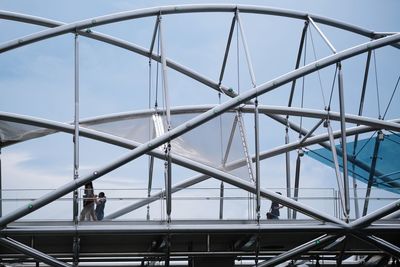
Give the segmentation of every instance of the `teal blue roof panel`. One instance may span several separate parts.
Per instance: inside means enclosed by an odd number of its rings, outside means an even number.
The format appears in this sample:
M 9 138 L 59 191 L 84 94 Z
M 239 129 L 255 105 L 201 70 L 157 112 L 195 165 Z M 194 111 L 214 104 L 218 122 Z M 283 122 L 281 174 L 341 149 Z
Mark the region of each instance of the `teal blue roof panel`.
M 371 136 L 371 138 L 359 140 L 355 147 L 354 142 L 348 142 L 346 147 L 348 156 L 348 174 L 365 183 L 368 183 L 369 177 L 372 170 L 372 163 L 374 155 L 374 150 L 377 149 L 376 157 L 376 163 L 372 186 L 384 189 L 395 193 L 400 194 L 400 135 L 396 134 L 385 134 L 383 139 L 379 140 L 377 132 Z M 332 155 L 331 151 L 325 148 L 305 151 L 307 155 L 333 168 L 334 167 Z M 339 166 L 342 171 L 343 160 L 341 156 L 341 146 L 337 144 Z M 377 141 L 379 144 L 375 145 Z

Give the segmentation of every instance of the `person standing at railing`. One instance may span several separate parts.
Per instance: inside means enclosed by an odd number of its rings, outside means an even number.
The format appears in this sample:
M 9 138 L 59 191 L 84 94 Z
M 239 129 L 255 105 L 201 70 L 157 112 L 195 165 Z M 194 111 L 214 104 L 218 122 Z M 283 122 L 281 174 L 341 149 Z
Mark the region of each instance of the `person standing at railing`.
M 267 219 L 279 219 L 280 213 L 280 209 L 284 207 L 277 202 L 273 201 L 272 200 L 271 206 L 269 212 L 267 212 Z M 281 195 L 281 193 L 280 192 L 276 192 L 276 193 Z
M 97 197 L 98 196 L 94 195 L 94 191 L 92 182 L 90 182 L 86 184 L 85 185 L 83 200 L 83 208 L 80 215 L 80 220 L 89 220 L 97 221 L 97 218 L 94 209 L 95 202 Z
M 104 192 L 100 192 L 97 199 L 96 200 L 96 207 L 95 212 L 97 219 L 97 220 L 101 221 L 104 217 L 104 210 L 106 201 L 106 197 Z

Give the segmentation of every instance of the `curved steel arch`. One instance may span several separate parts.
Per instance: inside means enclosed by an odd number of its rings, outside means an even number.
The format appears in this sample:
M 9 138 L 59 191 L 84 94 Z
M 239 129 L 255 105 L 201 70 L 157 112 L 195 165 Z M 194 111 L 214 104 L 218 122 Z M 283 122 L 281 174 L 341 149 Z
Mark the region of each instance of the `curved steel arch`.
M 282 16 L 292 18 L 307 20 L 309 16 L 318 22 L 352 32 L 361 35 L 372 38 L 379 38 L 385 35 L 353 25 L 328 18 L 299 12 L 274 8 L 236 5 L 219 5 L 219 7 L 212 5 L 213 8 L 208 12 L 232 12 L 237 8 L 246 13 L 255 13 L 267 15 Z M 104 34 L 91 31 L 84 31 L 80 30 L 78 34 L 100 41 L 105 42 L 136 53 L 143 56 L 150 57 L 154 60 L 161 62 L 161 57 L 152 53 L 150 56 L 150 51 L 132 43 Z M 0 18 L 48 27 L 52 27 L 56 28 L 63 27 L 70 27 L 69 32 L 75 32 L 79 28 L 73 24 L 68 24 L 44 18 L 6 11 L 0 10 Z M 233 97 L 237 95 L 224 85 L 219 84 L 172 60 L 166 59 L 167 65 L 171 68 L 218 91 L 221 90 L 228 96 Z M 143 14 L 130 17 L 129 14 L 118 15 L 119 19 L 124 20 L 149 16 L 155 16 L 168 10 L 167 14 L 176 14 L 168 8 L 160 8 L 154 14 L 154 10 L 146 9 L 131 12 Z M 205 5 L 197 5 L 193 8 L 188 7 L 184 12 L 181 8 L 177 13 L 198 12 L 204 12 Z M 15 41 L 17 43 L 15 47 L 28 44 L 23 41 L 27 38 L 23 37 Z M 116 22 L 112 20 L 107 22 L 107 17 L 112 17 L 115 15 L 109 15 L 92 19 L 97 21 L 100 18 L 105 18 L 104 24 Z M 1 53 L 13 48 L 9 47 L 7 47 L 7 43 L 3 45 L 6 50 L 2 51 L 2 44 L 0 47 L 0 53 Z M 67 33 L 68 32 L 58 32 L 57 35 Z M 43 38 L 50 38 L 50 35 Z M 177 6 L 173 9 L 177 11 Z
M 238 10 L 243 13 L 261 14 L 287 17 L 297 19 L 306 20 L 310 17 L 315 21 L 324 24 L 352 32 L 374 39 L 383 37 L 385 34 L 375 32 L 356 26 L 336 20 L 325 17 L 297 11 L 274 8 L 254 6 L 242 5 L 217 4 L 213 5 L 193 5 L 171 6 L 160 7 L 116 13 L 92 18 L 60 26 L 34 34 L 23 37 L 17 39 L 6 43 L 0 46 L 0 53 L 25 45 L 42 40 L 67 33 L 92 27 L 109 24 L 122 21 L 147 17 L 152 16 L 188 13 L 215 12 L 234 12 Z M 18 18 L 19 21 L 28 21 L 36 17 L 27 16 Z M 1 15 L 7 18 L 12 18 L 14 13 L 6 14 Z M 42 25 L 50 25 L 50 21 L 41 20 Z

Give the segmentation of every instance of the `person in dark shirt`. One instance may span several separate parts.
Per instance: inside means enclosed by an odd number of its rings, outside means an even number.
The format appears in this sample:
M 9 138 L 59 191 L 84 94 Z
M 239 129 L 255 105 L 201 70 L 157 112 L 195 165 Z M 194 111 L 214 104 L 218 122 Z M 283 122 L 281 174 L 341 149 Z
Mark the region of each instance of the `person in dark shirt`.
M 106 201 L 106 197 L 104 193 L 105 192 L 100 192 L 96 201 L 96 206 L 95 213 L 98 221 L 102 220 L 104 217 L 104 210 Z
M 270 219 L 279 219 L 280 213 L 280 209 L 284 207 L 277 202 L 273 201 L 272 201 L 271 205 L 270 210 L 267 214 L 267 218 Z M 276 193 L 281 195 L 281 193 L 280 192 L 276 192 Z

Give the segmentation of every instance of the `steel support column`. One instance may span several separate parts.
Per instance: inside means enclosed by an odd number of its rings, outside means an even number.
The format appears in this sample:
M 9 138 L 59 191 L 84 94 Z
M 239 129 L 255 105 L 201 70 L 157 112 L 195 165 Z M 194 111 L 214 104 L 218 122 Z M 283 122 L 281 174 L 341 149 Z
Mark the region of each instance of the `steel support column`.
M 147 197 L 148 198 L 150 198 L 151 194 L 152 186 L 153 170 L 154 164 L 154 158 L 155 157 L 151 156 L 149 158 L 149 171 L 148 176 L 149 174 L 148 180 Z M 150 207 L 151 206 L 147 205 L 147 210 L 146 219 L 149 220 L 150 220 Z
M 256 209 L 257 221 L 259 224 L 260 216 L 260 209 L 261 205 L 260 192 L 260 186 L 261 188 L 260 181 L 260 167 L 259 150 L 260 152 L 259 145 L 259 122 L 258 105 L 258 101 L 256 98 L 255 105 L 254 119 L 255 121 L 255 156 L 256 186 Z
M 374 150 L 373 153 L 371 165 L 371 169 L 369 175 L 367 187 L 364 204 L 363 210 L 363 214 L 361 215 L 365 216 L 367 214 L 371 189 L 371 188 L 374 183 L 375 172 L 379 149 L 381 140 L 383 140 L 383 133 L 380 131 L 378 131 L 375 140 Z
M 167 64 L 166 61 L 165 45 L 163 35 L 164 35 L 162 23 L 162 18 L 163 17 L 159 16 L 159 35 L 160 41 L 161 59 L 163 75 L 162 74 L 163 82 L 164 96 L 166 108 L 167 131 L 171 131 L 171 125 L 170 104 L 170 98 L 168 86 Z M 164 146 L 166 159 L 165 160 L 166 178 L 165 176 L 166 199 L 166 205 L 167 221 L 170 222 L 171 220 L 172 201 L 171 199 L 172 195 L 171 193 L 172 173 L 171 166 L 172 168 L 170 152 L 171 154 L 171 145 L 169 139 L 168 141 Z
M 79 45 L 78 34 L 75 34 L 74 45 L 74 84 L 75 88 L 74 95 L 75 100 L 74 105 L 74 134 L 73 138 L 74 144 L 74 174 L 73 179 L 75 180 L 79 178 Z M 73 196 L 73 220 L 77 225 L 78 221 L 78 191 L 74 189 Z
M 341 121 L 340 119 L 341 133 L 341 138 L 342 156 L 343 162 L 342 169 L 343 167 L 344 200 L 344 205 L 345 213 L 348 217 L 350 213 L 350 205 L 349 188 L 347 160 L 347 143 L 346 132 L 345 109 L 344 98 L 343 79 L 342 66 L 340 62 L 338 64 L 338 79 L 339 95 L 340 115 Z
M 331 126 L 329 120 L 326 120 L 326 125 L 328 132 L 330 144 L 330 149 L 332 153 L 332 155 L 334 166 L 337 181 L 339 194 L 342 208 L 343 208 L 344 215 L 347 220 L 348 216 L 347 210 L 345 204 L 344 188 L 342 179 L 339 166 L 336 149 L 334 138 Z
M 223 203 L 224 197 L 224 184 L 225 183 L 221 182 L 220 187 L 220 198 L 219 215 L 219 219 L 222 220 L 223 218 L 223 207 L 224 207 L 223 205 L 224 201 Z
M 296 161 L 295 177 L 294 194 L 294 200 L 297 201 L 298 201 L 299 185 L 300 173 L 301 161 L 301 157 L 300 153 L 298 153 Z M 293 219 L 297 219 L 296 218 L 297 213 L 296 210 L 293 210 Z

